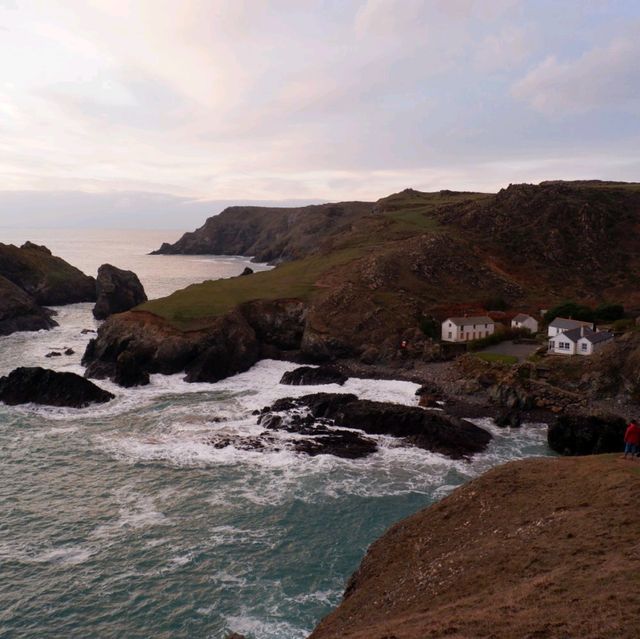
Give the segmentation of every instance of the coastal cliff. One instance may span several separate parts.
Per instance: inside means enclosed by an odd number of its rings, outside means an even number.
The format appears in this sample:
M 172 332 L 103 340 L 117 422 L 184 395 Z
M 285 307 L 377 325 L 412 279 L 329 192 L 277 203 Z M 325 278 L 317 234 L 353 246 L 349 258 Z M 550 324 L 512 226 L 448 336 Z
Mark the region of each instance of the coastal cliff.
M 371 546 L 360 566 L 348 582 L 342 603 L 318 625 L 309 639 L 419 639 L 439 637 L 513 639 L 528 637 L 598 639 L 602 637 L 636 638 L 640 604 L 634 588 L 640 566 L 637 532 L 640 528 L 637 494 L 640 485 L 637 464 L 619 459 L 618 454 L 593 457 L 525 460 L 501 466 L 460 488 L 440 502 L 396 524 Z
M 405 358 L 430 362 L 442 358 L 442 347 L 431 339 L 438 320 L 452 313 L 473 312 L 499 305 L 534 311 L 568 299 L 593 304 L 623 300 L 627 309 L 640 309 L 640 258 L 636 249 L 640 242 L 640 185 L 592 182 L 511 185 L 495 195 L 447 191 L 424 193 L 410 189 L 385 197 L 373 205 L 354 202 L 292 209 L 232 208 L 208 220 L 205 226 L 160 252 L 211 252 L 252 254 L 283 263 L 269 271 L 194 285 L 161 299 L 152 300 L 134 309 L 157 317 L 153 333 L 160 342 L 147 352 L 162 352 L 160 341 L 175 331 L 220 331 L 220 325 L 236 326 L 220 319 L 235 314 L 242 305 L 293 299 L 305 307 L 301 341 L 294 348 L 305 362 L 318 362 L 355 357 L 374 364 L 396 360 L 400 340 L 408 342 Z M 105 347 L 86 354 L 88 363 L 103 356 L 108 338 L 117 341 L 119 321 L 124 335 L 131 320 L 114 318 L 108 328 L 102 329 L 98 339 Z M 149 356 L 151 370 L 164 368 Z
M 95 301 L 96 293 L 96 284 L 95 279 L 86 275 L 60 258 L 52 255 L 46 247 L 27 242 L 20 247 L 0 243 L 0 335 L 7 335 L 17 331 L 35 331 L 54 327 L 58 324 L 50 317 L 54 314 L 43 305 L 60 305 L 81 302 Z
M 53 255 L 46 247 L 27 242 L 20 247 L 0 243 L 0 274 L 31 296 L 38 305 L 61 305 L 82 302 L 91 302 L 96 300 L 96 282 L 94 278 L 86 275 L 62 259 Z
M 229 207 L 218 215 L 208 218 L 202 227 L 193 232 L 186 233 L 174 244 L 164 243 L 154 254 L 205 254 L 253 256 L 257 262 L 280 262 L 300 258 L 318 250 L 319 241 L 332 235 L 350 231 L 353 223 L 372 212 L 373 203 L 363 202 L 343 202 L 334 204 L 325 204 L 291 208 L 244 206 Z

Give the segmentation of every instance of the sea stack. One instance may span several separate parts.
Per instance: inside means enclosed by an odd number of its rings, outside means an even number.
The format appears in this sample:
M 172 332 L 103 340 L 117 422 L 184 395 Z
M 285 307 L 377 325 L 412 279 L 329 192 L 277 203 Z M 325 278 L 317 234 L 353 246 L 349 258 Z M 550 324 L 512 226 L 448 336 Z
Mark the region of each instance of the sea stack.
M 143 287 L 138 277 L 134 272 L 120 269 L 110 264 L 104 264 L 99 267 L 96 283 L 97 300 L 93 312 L 94 317 L 100 320 L 105 319 L 113 314 L 127 311 L 148 300 Z

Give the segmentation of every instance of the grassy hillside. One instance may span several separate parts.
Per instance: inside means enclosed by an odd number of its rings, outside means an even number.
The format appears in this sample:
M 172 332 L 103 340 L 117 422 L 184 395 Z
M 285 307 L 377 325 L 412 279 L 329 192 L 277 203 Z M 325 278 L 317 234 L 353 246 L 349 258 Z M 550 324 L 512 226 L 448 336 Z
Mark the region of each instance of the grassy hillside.
M 320 331 L 349 343 L 364 341 L 374 343 L 408 327 L 419 325 L 420 316 L 481 308 L 490 300 L 501 299 L 514 308 L 535 311 L 538 307 L 567 299 L 640 303 L 636 282 L 640 276 L 640 186 L 590 182 L 511 186 L 496 195 L 445 191 L 427 194 L 409 189 L 379 200 L 365 215 L 360 204 L 332 209 L 308 207 L 305 222 L 304 243 L 307 256 L 249 276 L 201 283 L 139 307 L 162 317 L 181 329 L 193 328 L 234 308 L 237 304 L 256 299 L 298 298 L 310 302 L 312 321 Z M 324 224 L 333 209 L 337 217 L 346 214 L 352 216 L 348 225 Z M 316 230 L 313 245 L 308 242 L 312 228 Z

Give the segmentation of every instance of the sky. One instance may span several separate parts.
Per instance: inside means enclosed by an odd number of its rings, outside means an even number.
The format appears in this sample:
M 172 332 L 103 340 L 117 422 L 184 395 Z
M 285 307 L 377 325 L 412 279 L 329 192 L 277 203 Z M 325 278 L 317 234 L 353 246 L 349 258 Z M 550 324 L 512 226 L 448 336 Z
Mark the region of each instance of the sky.
M 297 203 L 354 199 L 373 200 L 404 188 L 496 191 L 509 183 L 588 178 L 640 181 L 640 1 L 634 0 L 143 0 L 0 0 L 0 226 L 146 226 L 192 228 L 230 203 Z

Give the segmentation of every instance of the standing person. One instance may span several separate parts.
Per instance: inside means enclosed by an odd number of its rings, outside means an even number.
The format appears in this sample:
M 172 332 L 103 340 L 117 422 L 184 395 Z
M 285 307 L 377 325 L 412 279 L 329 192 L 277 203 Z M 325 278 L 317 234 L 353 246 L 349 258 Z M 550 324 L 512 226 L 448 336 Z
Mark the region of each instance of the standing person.
M 640 427 L 637 423 L 637 420 L 631 420 L 625 432 L 624 441 L 625 445 L 624 454 L 624 459 L 626 459 L 628 454 L 630 454 L 632 459 L 638 451 L 640 446 Z

